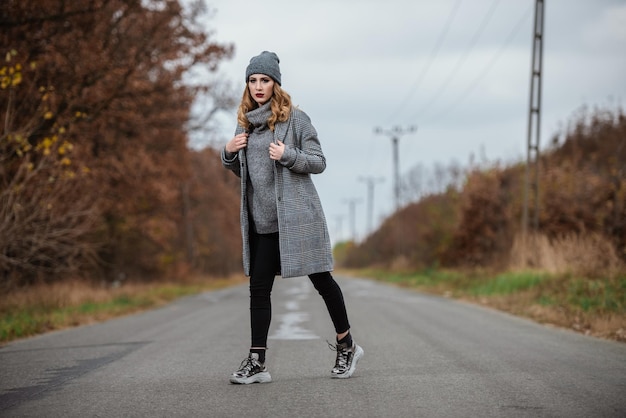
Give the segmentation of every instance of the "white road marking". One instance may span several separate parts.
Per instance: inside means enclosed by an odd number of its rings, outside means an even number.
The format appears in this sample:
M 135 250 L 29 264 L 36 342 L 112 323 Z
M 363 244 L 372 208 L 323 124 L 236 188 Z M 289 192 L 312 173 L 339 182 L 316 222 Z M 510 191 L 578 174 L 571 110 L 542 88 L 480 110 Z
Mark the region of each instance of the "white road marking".
M 278 324 L 275 332 L 267 338 L 278 340 L 305 340 L 317 339 L 321 338 L 311 331 L 305 328 L 302 324 L 309 320 L 309 313 L 299 311 L 300 307 L 299 301 L 305 300 L 309 295 L 311 287 L 305 279 L 295 279 L 290 286 L 285 292 L 289 299 L 285 303 L 285 308 L 287 311 L 285 314 L 277 315 L 276 320 Z

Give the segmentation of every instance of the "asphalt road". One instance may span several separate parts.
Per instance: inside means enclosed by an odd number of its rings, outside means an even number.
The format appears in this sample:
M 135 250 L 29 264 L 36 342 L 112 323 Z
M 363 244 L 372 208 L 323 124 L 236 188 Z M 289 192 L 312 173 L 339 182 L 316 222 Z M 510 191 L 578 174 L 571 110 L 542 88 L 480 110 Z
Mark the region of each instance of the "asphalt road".
M 182 299 L 161 309 L 19 341 L 0 348 L 0 417 L 460 417 L 626 417 L 626 344 L 601 340 L 543 326 L 493 310 L 358 279 L 338 279 L 346 299 L 354 337 L 366 353 L 352 379 L 330 379 L 335 354 L 325 342 L 335 337 L 324 303 L 306 279 L 277 279 L 274 290 L 274 321 L 271 329 L 267 364 L 274 380 L 268 384 L 232 385 L 227 379 L 247 354 L 249 331 L 247 287 L 241 286 Z

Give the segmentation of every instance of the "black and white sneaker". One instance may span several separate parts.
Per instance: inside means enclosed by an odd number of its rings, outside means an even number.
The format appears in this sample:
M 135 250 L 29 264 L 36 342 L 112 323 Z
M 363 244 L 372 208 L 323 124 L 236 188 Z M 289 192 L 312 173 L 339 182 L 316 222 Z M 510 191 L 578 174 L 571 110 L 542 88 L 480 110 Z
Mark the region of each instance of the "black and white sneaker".
M 352 347 L 348 348 L 347 344 L 339 344 L 333 345 L 329 344 L 332 350 L 336 351 L 337 353 L 335 366 L 331 372 L 331 376 L 334 378 L 350 378 L 355 371 L 358 360 L 364 355 L 364 350 L 353 341 Z
M 250 353 L 248 357 L 242 361 L 240 368 L 231 375 L 230 382 L 234 384 L 241 384 L 264 383 L 271 382 L 271 377 L 266 367 L 258 361 L 259 357 L 257 353 Z

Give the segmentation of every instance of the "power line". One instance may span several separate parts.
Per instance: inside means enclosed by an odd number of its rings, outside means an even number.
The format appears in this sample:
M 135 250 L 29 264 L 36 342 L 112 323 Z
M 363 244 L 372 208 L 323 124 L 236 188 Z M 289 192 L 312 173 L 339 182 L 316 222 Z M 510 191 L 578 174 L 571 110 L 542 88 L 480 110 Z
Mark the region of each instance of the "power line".
M 477 76 L 464 92 L 453 103 L 443 110 L 431 117 L 425 120 L 424 122 L 429 122 L 438 118 L 445 114 L 447 114 L 467 98 L 481 82 L 495 64 L 501 55 L 515 37 L 522 27 L 522 25 L 528 17 L 532 9 L 531 5 L 512 29 L 501 47 L 492 57 L 481 73 Z
M 486 27 L 491 19 L 497 6 L 501 0 L 494 0 L 486 14 L 484 15 L 482 20 L 476 31 L 472 37 L 465 51 L 459 59 L 453 69 L 448 76 L 439 89 L 418 111 L 415 115 L 421 115 L 424 109 L 428 109 L 435 102 L 441 97 L 464 63 Z
M 450 12 L 448 16 L 445 24 L 430 55 L 430 57 L 426 64 L 409 90 L 405 98 L 398 107 L 395 112 L 392 113 L 388 119 L 392 120 L 395 115 L 405 106 L 420 86 L 428 71 L 438 54 L 440 48 L 451 26 L 462 0 L 457 0 Z

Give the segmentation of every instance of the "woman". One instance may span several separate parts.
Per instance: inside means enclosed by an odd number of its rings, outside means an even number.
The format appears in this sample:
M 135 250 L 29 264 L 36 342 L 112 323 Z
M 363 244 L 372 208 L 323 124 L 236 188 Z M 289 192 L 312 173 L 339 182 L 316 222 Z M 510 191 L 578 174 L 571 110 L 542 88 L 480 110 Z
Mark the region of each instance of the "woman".
M 330 273 L 333 268 L 331 247 L 325 219 L 320 200 L 310 176 L 325 170 L 326 162 L 315 130 L 306 114 L 292 105 L 290 96 L 281 87 L 281 76 L 278 56 L 272 52 L 265 51 L 251 59 L 246 71 L 246 86 L 238 111 L 238 125 L 234 136 L 226 145 L 221 155 L 223 165 L 241 178 L 241 228 L 243 240 L 243 258 L 244 272 L 250 279 L 251 348 L 248 356 L 230 378 L 231 383 L 242 384 L 271 382 L 271 377 L 265 365 L 267 339 L 271 318 L 271 292 L 276 274 L 281 274 L 283 278 L 307 276 L 324 299 L 337 334 L 337 344 L 331 348 L 337 351 L 336 363 L 330 375 L 335 378 L 350 378 L 364 352 L 362 348 L 353 342 L 342 292 Z

